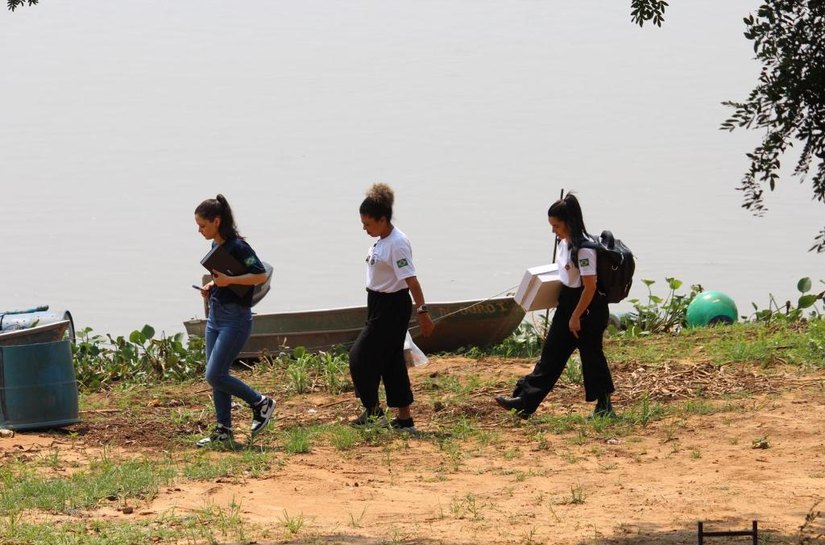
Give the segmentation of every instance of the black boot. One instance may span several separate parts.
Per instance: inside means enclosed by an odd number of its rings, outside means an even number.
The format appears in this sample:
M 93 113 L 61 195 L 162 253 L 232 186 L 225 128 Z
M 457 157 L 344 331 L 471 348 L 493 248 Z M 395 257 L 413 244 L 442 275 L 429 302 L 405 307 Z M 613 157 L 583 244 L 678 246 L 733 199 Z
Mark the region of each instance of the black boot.
M 516 415 L 523 419 L 529 418 L 530 414 L 524 411 L 524 402 L 522 398 L 518 397 L 496 396 L 495 400 L 497 404 L 506 410 L 511 411 L 516 411 Z
M 615 413 L 612 404 L 610 400 L 610 394 L 603 394 L 598 396 L 593 414 L 593 417 L 614 417 Z

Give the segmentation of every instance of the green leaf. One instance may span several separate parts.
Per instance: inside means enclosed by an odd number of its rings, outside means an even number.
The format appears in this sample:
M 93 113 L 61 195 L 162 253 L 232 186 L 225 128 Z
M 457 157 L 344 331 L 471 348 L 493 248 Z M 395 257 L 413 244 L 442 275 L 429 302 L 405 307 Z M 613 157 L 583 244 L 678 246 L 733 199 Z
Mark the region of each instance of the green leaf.
M 802 293 L 805 293 L 811 290 L 812 286 L 811 278 L 807 277 L 799 279 L 797 286 L 798 290 Z
M 654 280 L 644 279 L 641 281 L 648 287 L 655 283 L 655 281 Z
M 154 328 L 147 324 L 142 328 L 141 332 L 146 339 L 151 339 L 155 336 L 155 332 Z
M 673 278 L 669 278 L 668 281 L 669 286 L 671 290 L 676 290 L 682 286 L 683 282 L 677 279 Z
M 133 330 L 129 337 L 129 341 L 133 343 L 143 345 L 146 341 L 145 336 L 139 331 Z M 119 336 L 118 340 L 122 339 Z
M 818 295 L 808 294 L 800 297 L 798 301 L 798 305 L 797 305 L 799 309 L 805 309 L 813 306 L 818 299 Z

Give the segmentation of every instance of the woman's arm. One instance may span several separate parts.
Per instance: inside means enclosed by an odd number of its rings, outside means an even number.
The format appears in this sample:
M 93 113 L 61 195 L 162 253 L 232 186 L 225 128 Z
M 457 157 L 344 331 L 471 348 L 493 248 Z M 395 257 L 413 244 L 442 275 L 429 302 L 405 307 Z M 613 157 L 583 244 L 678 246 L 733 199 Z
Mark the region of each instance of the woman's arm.
M 571 316 L 569 323 L 569 328 L 576 338 L 578 338 L 578 332 L 581 330 L 580 319 L 588 307 L 596 293 L 596 289 L 597 279 L 596 275 L 581 276 L 583 286 L 583 290 L 578 303 Z
M 422 288 L 416 276 L 405 278 L 405 281 L 409 289 L 415 303 L 417 309 L 426 304 L 425 301 Z M 423 335 L 427 336 L 431 334 L 434 328 L 434 324 L 428 312 L 419 312 L 417 315 L 418 322 Z
M 229 276 L 213 269 L 212 274 L 214 284 L 220 287 L 225 287 L 229 285 L 239 285 L 254 286 L 265 282 L 267 278 L 267 273 L 247 273 L 235 276 Z

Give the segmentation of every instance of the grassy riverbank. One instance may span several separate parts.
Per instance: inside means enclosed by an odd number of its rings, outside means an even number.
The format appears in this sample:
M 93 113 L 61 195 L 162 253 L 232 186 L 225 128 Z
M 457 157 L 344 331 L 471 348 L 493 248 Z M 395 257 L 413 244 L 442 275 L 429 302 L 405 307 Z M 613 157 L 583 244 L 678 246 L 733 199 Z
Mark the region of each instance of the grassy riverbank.
M 249 369 L 238 369 L 245 379 L 278 400 L 277 422 L 253 442 L 243 433 L 237 450 L 195 450 L 193 441 L 209 430 L 214 418 L 206 385 L 200 379 L 178 378 L 102 381 L 82 389 L 82 423 L 60 431 L 28 433 L 0 439 L 0 543 L 458 543 L 696 543 L 695 521 L 712 521 L 723 529 L 747 529 L 756 518 L 764 532 L 761 543 L 822 543 L 825 523 L 819 512 L 825 492 L 825 449 L 821 426 L 825 415 L 825 321 L 810 322 L 753 323 L 640 337 L 612 336 L 605 343 L 617 386 L 617 419 L 587 419 L 592 407 L 583 402 L 580 368 L 574 363 L 534 417 L 526 422 L 501 411 L 491 400 L 532 367 L 531 357 L 504 357 L 495 354 L 512 353 L 515 340 L 493 351 L 433 357 L 429 366 L 411 370 L 416 398 L 414 413 L 421 434 L 411 437 L 384 429 L 354 430 L 346 422 L 358 413 L 343 355 L 291 354 L 266 359 Z M 246 429 L 249 410 L 239 406 L 234 413 L 238 428 Z

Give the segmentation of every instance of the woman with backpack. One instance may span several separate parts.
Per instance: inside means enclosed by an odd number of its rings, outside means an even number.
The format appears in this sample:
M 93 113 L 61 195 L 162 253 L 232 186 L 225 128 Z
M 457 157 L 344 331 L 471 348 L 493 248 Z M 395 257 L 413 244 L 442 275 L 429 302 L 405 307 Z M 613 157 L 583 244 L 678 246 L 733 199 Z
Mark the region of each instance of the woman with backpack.
M 251 310 L 253 293 L 251 288 L 241 295 L 231 289 L 231 285 L 254 286 L 267 281 L 267 274 L 264 266 L 248 243 L 240 236 L 230 207 L 225 197 L 219 193 L 216 198 L 203 201 L 195 210 L 195 220 L 200 234 L 207 240 L 213 241 L 213 248 L 219 245 L 247 269 L 244 274 L 229 276 L 218 271 L 212 271 L 213 279 L 201 288 L 202 297 L 209 299 L 209 310 L 205 332 L 206 350 L 206 380 L 212 388 L 217 424 L 212 434 L 197 441 L 197 446 L 202 447 L 212 444 L 222 444 L 231 445 L 233 441 L 232 417 L 231 413 L 232 395 L 241 399 L 252 409 L 251 433 L 253 437 L 265 428 L 274 413 L 275 401 L 257 392 L 245 383 L 228 372 L 251 333 L 252 321 Z
M 595 403 L 594 416 L 613 416 L 610 394 L 615 390 L 611 375 L 603 350 L 603 335 L 609 320 L 608 301 L 597 289 L 596 250 L 584 246 L 587 234 L 579 202 L 574 195 L 570 194 L 551 205 L 548 211 L 548 220 L 554 234 L 559 240 L 558 269 L 562 286 L 558 303 L 539 359 L 531 373 L 518 380 L 512 396 L 498 396 L 494 399 L 502 408 L 515 411 L 521 418 L 529 418 L 556 384 L 574 350 L 578 348 L 581 360 L 586 400 Z

